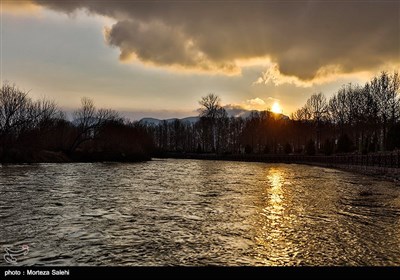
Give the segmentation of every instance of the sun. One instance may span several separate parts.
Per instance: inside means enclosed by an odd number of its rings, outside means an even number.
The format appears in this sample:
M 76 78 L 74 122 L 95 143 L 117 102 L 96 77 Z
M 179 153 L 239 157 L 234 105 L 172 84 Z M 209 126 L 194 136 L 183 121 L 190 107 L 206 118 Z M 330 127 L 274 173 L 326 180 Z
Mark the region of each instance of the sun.
M 278 102 L 275 102 L 272 106 L 271 111 L 274 113 L 280 114 L 282 113 L 282 109 Z

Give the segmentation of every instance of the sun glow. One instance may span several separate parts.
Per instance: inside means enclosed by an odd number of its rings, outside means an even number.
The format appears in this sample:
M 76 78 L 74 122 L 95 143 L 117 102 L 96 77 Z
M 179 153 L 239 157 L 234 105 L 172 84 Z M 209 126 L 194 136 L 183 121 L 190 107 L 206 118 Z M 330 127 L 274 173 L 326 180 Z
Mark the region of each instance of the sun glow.
M 272 106 L 271 110 L 273 113 L 277 113 L 278 114 L 282 113 L 282 109 L 278 102 L 275 102 Z

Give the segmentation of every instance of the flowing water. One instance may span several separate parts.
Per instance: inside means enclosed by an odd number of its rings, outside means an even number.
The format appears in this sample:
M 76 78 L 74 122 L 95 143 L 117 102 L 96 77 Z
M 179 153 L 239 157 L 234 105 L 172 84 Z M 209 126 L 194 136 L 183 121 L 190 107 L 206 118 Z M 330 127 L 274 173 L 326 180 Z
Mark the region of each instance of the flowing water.
M 0 254 L 5 254 L 5 248 L 19 250 L 24 244 L 30 248 L 25 255 L 15 257 L 18 265 L 244 265 L 400 265 L 400 186 L 364 176 L 326 168 L 297 165 L 166 159 L 131 164 L 113 163 L 51 164 L 0 166 Z M 0 265 L 7 265 L 2 256 Z

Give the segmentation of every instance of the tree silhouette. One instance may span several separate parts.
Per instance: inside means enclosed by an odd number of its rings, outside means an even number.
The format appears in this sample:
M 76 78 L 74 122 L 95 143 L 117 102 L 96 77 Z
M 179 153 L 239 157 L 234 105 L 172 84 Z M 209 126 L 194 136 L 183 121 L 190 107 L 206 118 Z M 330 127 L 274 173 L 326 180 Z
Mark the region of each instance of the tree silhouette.
M 321 93 L 313 94 L 307 101 L 304 110 L 310 115 L 312 120 L 314 121 L 316 128 L 316 147 L 318 151 L 320 148 L 321 135 L 322 123 L 327 118 L 328 114 L 328 105 L 325 96 L 320 92 Z
M 74 112 L 74 119 L 73 123 L 77 125 L 76 136 L 69 149 L 69 153 L 73 153 L 81 144 L 85 142 L 95 138 L 98 134 L 104 125 L 108 122 L 121 120 L 121 119 L 117 112 L 110 109 L 100 109 L 98 110 L 95 108 L 93 100 L 86 97 L 81 98 L 81 108 L 80 108 Z
M 5 82 L 0 90 L 0 162 L 18 162 L 67 161 L 75 159 L 80 160 L 136 160 L 147 159 L 153 148 L 152 137 L 145 128 L 133 123 L 126 122 L 114 111 L 106 109 L 96 109 L 92 100 L 86 98 L 82 98 L 82 106 L 74 114 L 74 119 L 72 123 L 65 119 L 65 114 L 59 110 L 55 102 L 45 99 L 33 100 L 28 96 L 28 92 L 20 90 L 17 86 Z M 78 149 L 80 154 L 76 154 Z
M 0 161 L 37 161 L 43 159 L 42 154 L 60 153 L 76 160 L 132 160 L 151 154 L 154 148 L 158 154 L 166 152 L 183 153 L 197 153 L 238 154 L 242 153 L 263 154 L 315 154 L 354 153 L 365 154 L 371 152 L 396 150 L 400 148 L 400 100 L 399 95 L 400 81 L 398 73 L 382 72 L 363 86 L 352 84 L 343 85 L 328 101 L 322 93 L 313 94 L 302 107 L 295 111 L 289 118 L 280 114 L 274 114 L 269 111 L 253 111 L 246 117 L 228 116 L 217 94 L 208 94 L 199 100 L 199 121 L 194 123 L 177 120 L 171 121 L 162 121 L 159 125 L 148 126 L 122 119 L 117 112 L 109 109 L 96 109 L 93 100 L 82 97 L 80 108 L 74 112 L 73 121 L 68 121 L 63 113 L 54 102 L 46 99 L 32 100 L 26 92 L 7 82 L 0 89 Z
M 221 143 L 221 138 L 223 138 L 225 133 L 225 129 L 227 121 L 227 114 L 224 108 L 220 104 L 221 100 L 216 94 L 211 93 L 206 96 L 202 97 L 199 102 L 200 108 L 198 109 L 203 131 L 202 132 L 204 141 L 203 146 L 203 150 L 207 150 L 213 152 L 220 152 L 222 146 Z

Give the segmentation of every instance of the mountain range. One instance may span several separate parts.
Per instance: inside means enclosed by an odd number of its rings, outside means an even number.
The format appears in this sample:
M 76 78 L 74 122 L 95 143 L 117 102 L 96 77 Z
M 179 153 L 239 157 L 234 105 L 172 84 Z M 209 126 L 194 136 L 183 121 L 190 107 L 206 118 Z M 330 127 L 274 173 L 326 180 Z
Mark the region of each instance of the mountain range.
M 199 117 L 195 116 L 191 117 L 188 117 L 180 119 L 176 118 L 165 119 L 165 120 L 154 118 L 149 117 L 147 118 L 143 118 L 138 122 L 141 124 L 148 125 L 152 125 L 156 126 L 165 121 L 169 124 L 174 122 L 174 121 L 178 120 L 184 123 L 188 123 L 192 124 L 197 122 L 199 119 Z
M 192 117 L 180 118 L 182 119 L 176 118 L 164 119 L 160 119 L 148 117 L 140 119 L 139 122 L 141 124 L 153 126 L 156 126 L 165 121 L 169 124 L 172 123 L 177 120 L 182 121 L 180 122 L 184 123 L 194 124 L 201 118 L 197 116 L 190 116 Z M 248 111 L 248 113 L 244 115 L 239 116 L 245 118 L 249 117 L 252 112 L 260 112 L 255 110 L 253 111 Z M 290 118 L 288 116 L 281 114 L 277 114 L 283 119 L 289 120 L 288 119 Z

